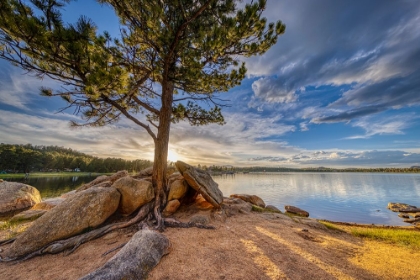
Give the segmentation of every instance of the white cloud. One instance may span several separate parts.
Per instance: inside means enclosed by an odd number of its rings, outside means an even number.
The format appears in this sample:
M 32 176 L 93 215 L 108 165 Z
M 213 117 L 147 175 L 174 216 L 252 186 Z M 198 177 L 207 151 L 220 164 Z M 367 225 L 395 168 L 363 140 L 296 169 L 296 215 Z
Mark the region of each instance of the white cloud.
M 352 127 L 359 127 L 365 130 L 365 134 L 361 135 L 357 135 L 348 137 L 345 139 L 358 139 L 367 138 L 371 137 L 375 135 L 387 135 L 404 134 L 404 130 L 408 129 L 412 124 L 414 120 L 420 118 L 412 114 L 405 114 L 384 118 L 380 118 L 364 117 L 359 120 L 352 123 Z
M 268 103 L 288 103 L 296 101 L 297 97 L 293 90 L 291 91 L 285 90 L 284 88 L 277 85 L 278 81 L 274 79 L 268 78 L 262 78 L 252 83 L 252 88 L 255 97 L 251 103 L 257 99 L 262 100 Z

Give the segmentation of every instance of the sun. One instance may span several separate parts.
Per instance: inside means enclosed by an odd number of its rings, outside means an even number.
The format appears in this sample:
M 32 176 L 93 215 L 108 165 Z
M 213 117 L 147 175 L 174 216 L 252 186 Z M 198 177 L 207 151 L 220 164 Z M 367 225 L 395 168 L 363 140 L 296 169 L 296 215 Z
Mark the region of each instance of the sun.
M 177 153 L 172 150 L 168 150 L 168 161 L 175 162 L 177 161 L 179 157 Z

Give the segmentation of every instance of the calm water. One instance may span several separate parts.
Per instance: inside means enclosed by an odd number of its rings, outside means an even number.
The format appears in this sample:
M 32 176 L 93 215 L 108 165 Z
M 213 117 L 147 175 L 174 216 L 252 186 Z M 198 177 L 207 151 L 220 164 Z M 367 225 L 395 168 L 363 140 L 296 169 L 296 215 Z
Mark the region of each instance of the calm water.
M 23 177 L 17 178 L 7 178 L 2 180 L 8 181 L 21 182 L 30 185 L 36 188 L 40 191 L 42 198 L 55 197 L 59 196 L 64 193 L 68 192 L 77 188 L 83 184 L 91 181 L 99 175 L 93 176 L 79 176 L 47 177 L 29 177 L 26 181 Z
M 273 205 L 284 211 L 284 205 L 291 205 L 299 207 L 309 212 L 310 217 L 337 221 L 397 225 L 407 225 L 393 212 L 387 209 L 388 202 L 401 202 L 415 205 L 420 207 L 420 174 L 390 174 L 368 173 L 274 173 L 254 174 L 242 174 L 214 176 L 214 180 L 218 183 L 225 196 L 236 193 L 254 194 L 259 196 L 268 204 Z M 87 176 L 34 178 L 29 178 L 26 183 L 35 187 L 40 191 L 43 198 L 58 196 L 94 179 L 96 175 L 91 177 Z M 16 179 L 6 179 L 10 181 L 19 181 Z
M 273 205 L 284 211 L 284 205 L 291 205 L 299 207 L 309 212 L 310 217 L 337 221 L 397 225 L 410 225 L 405 223 L 393 212 L 387 209 L 388 202 L 399 202 L 411 204 L 420 207 L 420 174 L 390 174 L 368 173 L 274 173 L 254 174 L 242 174 L 215 176 L 214 178 L 225 196 L 236 193 L 254 194 L 259 196 L 268 204 Z

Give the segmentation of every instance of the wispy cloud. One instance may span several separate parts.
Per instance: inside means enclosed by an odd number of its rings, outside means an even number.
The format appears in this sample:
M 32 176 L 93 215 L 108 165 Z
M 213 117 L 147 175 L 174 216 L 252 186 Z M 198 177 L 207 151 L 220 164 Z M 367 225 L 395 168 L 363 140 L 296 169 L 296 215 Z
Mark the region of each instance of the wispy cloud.
M 400 3 L 393 1 L 342 1 L 322 0 L 315 2 L 306 3 L 275 1 L 270 2 L 267 14 L 270 21 L 280 17 L 287 25 L 286 34 L 279 39 L 279 43 L 264 56 L 249 59 L 249 76 L 267 76 L 276 78 L 261 78 L 253 83 L 254 96 L 250 105 L 269 103 L 283 103 L 299 101 L 300 89 L 312 86 L 330 85 L 335 86 L 348 85 L 353 88 L 326 108 L 321 107 L 316 111 L 323 111 L 312 119 L 312 123 L 321 123 L 344 122 L 395 108 L 420 105 L 418 90 L 420 86 L 420 33 L 416 27 L 420 25 L 420 8 L 415 1 L 407 1 Z M 342 11 L 346 11 L 344 16 Z
M 348 137 L 345 139 L 360 139 L 369 138 L 375 135 L 387 135 L 404 134 L 404 131 L 409 128 L 418 117 L 413 114 L 405 114 L 403 115 L 399 115 L 377 119 L 370 117 L 366 117 L 352 123 L 352 127 L 359 127 L 365 130 L 365 134 L 361 135 L 357 135 Z

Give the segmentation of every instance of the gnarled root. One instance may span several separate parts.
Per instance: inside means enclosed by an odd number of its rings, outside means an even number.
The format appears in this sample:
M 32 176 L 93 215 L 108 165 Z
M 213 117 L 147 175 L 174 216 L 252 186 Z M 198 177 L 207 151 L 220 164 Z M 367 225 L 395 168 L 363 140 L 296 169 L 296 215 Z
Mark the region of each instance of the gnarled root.
M 34 252 L 29 254 L 22 258 L 12 258 L 14 259 L 7 258 L 1 259 L 0 257 L 0 262 L 4 262 L 18 260 L 16 259 L 26 260 L 35 256 L 46 254 L 56 254 L 64 251 L 69 250 L 66 254 L 68 255 L 75 251 L 80 245 L 84 243 L 98 238 L 112 231 L 128 227 L 143 220 L 149 213 L 153 207 L 153 202 L 149 202 L 141 207 L 137 215 L 129 221 L 111 224 L 91 231 L 83 234 L 79 235 L 63 240 L 56 241 L 47 245 L 40 249 Z
M 172 218 L 167 218 L 162 220 L 164 220 L 164 222 L 165 226 L 169 227 L 178 228 L 188 228 L 195 227 L 203 229 L 216 229 L 214 226 L 201 224 L 199 223 L 188 222 L 188 223 L 181 222 Z
M 9 239 L 5 239 L 7 240 L 0 241 L 0 245 L 4 245 L 14 242 L 14 240 L 17 238 L 11 238 Z

